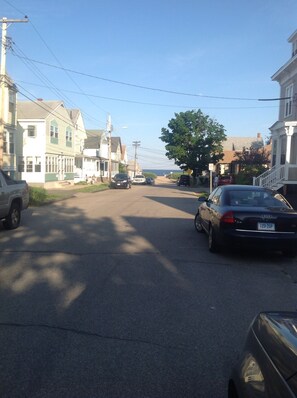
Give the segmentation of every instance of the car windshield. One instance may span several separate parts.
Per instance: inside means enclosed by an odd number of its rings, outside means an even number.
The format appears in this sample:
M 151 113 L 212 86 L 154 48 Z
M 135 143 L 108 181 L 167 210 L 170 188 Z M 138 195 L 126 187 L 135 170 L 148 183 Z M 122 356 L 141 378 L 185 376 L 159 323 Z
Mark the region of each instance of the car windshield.
M 136 175 L 135 178 L 144 178 L 144 176 L 142 175 Z
M 127 174 L 121 173 L 117 174 L 116 174 L 114 178 L 117 179 L 125 179 L 126 178 L 127 179 L 128 178 Z
M 278 194 L 274 194 L 273 192 L 261 190 L 262 191 L 256 190 L 233 190 L 228 192 L 227 200 L 227 204 L 233 206 L 237 206 L 268 207 L 290 207 L 288 203 L 282 195 Z

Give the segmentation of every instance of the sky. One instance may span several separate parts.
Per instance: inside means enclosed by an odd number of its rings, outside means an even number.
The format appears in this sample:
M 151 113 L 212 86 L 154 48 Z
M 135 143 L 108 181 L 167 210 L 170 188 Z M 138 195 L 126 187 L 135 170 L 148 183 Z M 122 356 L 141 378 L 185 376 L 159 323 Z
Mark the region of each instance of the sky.
M 173 169 L 178 167 L 166 158 L 164 144 L 160 139 L 162 127 L 167 127 L 170 119 L 174 118 L 176 113 L 199 109 L 224 126 L 227 136 L 239 136 L 254 137 L 260 132 L 265 140 L 270 135 L 269 129 L 278 119 L 278 101 L 258 101 L 260 98 L 279 98 L 279 84 L 271 80 L 271 76 L 291 58 L 291 44 L 286 41 L 297 28 L 297 0 L 291 0 L 125 0 L 53 0 L 49 1 L 31 0 L 0 0 L 0 18 L 21 19 L 28 15 L 29 23 L 14 23 L 9 26 L 7 35 L 11 38 L 11 48 L 7 51 L 6 70 L 19 89 L 18 100 L 63 100 L 67 108 L 79 108 L 82 112 L 86 129 L 105 129 L 108 115 L 112 118 L 113 135 L 121 137 L 122 144 L 127 145 L 128 159 L 134 159 L 136 149 L 132 142 L 141 141 L 137 151 L 138 161 L 143 169 Z

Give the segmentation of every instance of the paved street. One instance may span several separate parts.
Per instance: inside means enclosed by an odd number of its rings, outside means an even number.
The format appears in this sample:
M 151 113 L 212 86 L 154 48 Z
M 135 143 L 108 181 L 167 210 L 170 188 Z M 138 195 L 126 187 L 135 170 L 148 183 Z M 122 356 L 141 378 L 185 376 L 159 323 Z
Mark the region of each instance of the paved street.
M 208 252 L 206 235 L 195 233 L 193 222 L 197 202 L 195 189 L 178 186 L 160 178 L 155 186 L 133 186 L 131 190 L 109 190 L 93 194 L 78 193 L 72 198 L 51 205 L 25 210 L 20 228 L 14 231 L 0 230 L 1 261 L 0 266 L 0 398 L 84 397 L 139 398 L 226 397 L 228 378 L 232 367 L 243 344 L 247 329 L 254 316 L 261 310 L 296 310 L 297 282 L 296 260 L 283 258 L 279 253 L 267 254 L 241 251 L 212 254 Z

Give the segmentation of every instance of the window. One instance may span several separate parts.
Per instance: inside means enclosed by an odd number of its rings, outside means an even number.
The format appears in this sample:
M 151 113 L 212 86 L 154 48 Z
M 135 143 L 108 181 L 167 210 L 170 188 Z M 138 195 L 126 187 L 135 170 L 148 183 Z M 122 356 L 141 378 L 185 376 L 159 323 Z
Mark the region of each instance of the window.
M 286 158 L 286 152 L 287 138 L 286 136 L 282 136 L 281 139 L 281 154 L 280 163 L 281 165 L 285 164 Z
M 58 128 L 58 124 L 54 121 L 52 121 L 50 127 L 50 139 L 51 143 L 58 144 L 59 132 Z
M 3 137 L 3 152 L 5 153 L 9 152 L 7 151 L 8 147 L 8 133 L 5 131 L 4 130 Z
M 28 125 L 28 137 L 35 137 L 36 135 L 36 126 L 32 125 Z
M 34 167 L 35 172 L 41 172 L 41 157 L 35 157 L 35 169 Z
M 50 130 L 50 136 L 53 138 L 58 138 L 58 127 L 53 125 L 51 125 Z
M 292 113 L 292 108 L 293 90 L 293 84 L 289 85 L 291 86 L 286 87 L 285 93 L 285 97 L 289 99 L 286 99 L 285 101 L 285 117 L 287 117 L 291 115 Z
M 33 172 L 33 157 L 27 157 L 26 162 L 26 172 Z
M 70 127 L 67 127 L 66 130 L 66 146 L 71 147 L 72 145 L 72 131 Z
M 6 153 L 10 154 L 14 154 L 14 135 L 13 133 L 9 133 L 6 131 L 4 131 L 3 138 L 3 152 Z
M 277 146 L 277 140 L 273 140 L 272 147 L 273 148 L 272 155 L 272 165 L 273 167 L 276 163 Z
M 67 127 L 66 132 L 66 141 L 72 141 L 72 132 L 71 128 Z

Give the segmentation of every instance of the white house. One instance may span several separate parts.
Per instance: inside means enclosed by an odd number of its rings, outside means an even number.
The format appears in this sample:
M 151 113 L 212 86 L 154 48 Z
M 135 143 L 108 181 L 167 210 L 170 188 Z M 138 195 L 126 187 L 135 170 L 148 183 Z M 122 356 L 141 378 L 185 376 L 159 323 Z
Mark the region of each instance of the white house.
M 49 187 L 65 181 L 73 182 L 74 178 L 75 150 L 75 135 L 80 129 L 79 124 L 74 124 L 69 112 L 65 107 L 62 101 L 47 101 L 39 100 L 37 101 L 21 101 L 17 103 L 17 113 L 19 126 L 19 130 L 23 133 L 23 144 L 22 155 L 18 156 L 17 162 L 19 171 L 29 184 L 34 184 Z
M 92 176 L 104 178 L 108 178 L 108 162 L 109 156 L 108 139 L 105 130 L 86 130 L 87 137 L 84 143 L 84 168 L 86 176 Z
M 297 184 L 297 30 L 287 39 L 291 46 L 291 58 L 272 76 L 272 80 L 278 82 L 280 86 L 279 114 L 278 119 L 271 127 L 272 143 L 271 169 L 264 173 L 255 180 L 255 184 L 270 187 L 276 189 L 284 188 L 284 193 L 290 188 Z
M 127 154 L 125 150 L 123 150 L 120 137 L 111 137 L 111 141 L 110 156 L 109 153 L 109 138 L 105 130 L 86 130 L 87 136 L 84 146 L 84 162 L 87 161 L 86 157 L 89 156 L 88 163 L 88 173 L 93 173 L 92 175 L 96 177 L 99 176 L 102 178 L 108 178 L 109 168 L 109 156 L 111 161 L 111 176 L 113 176 L 119 172 L 119 165 L 122 164 L 126 165 L 127 161 Z

